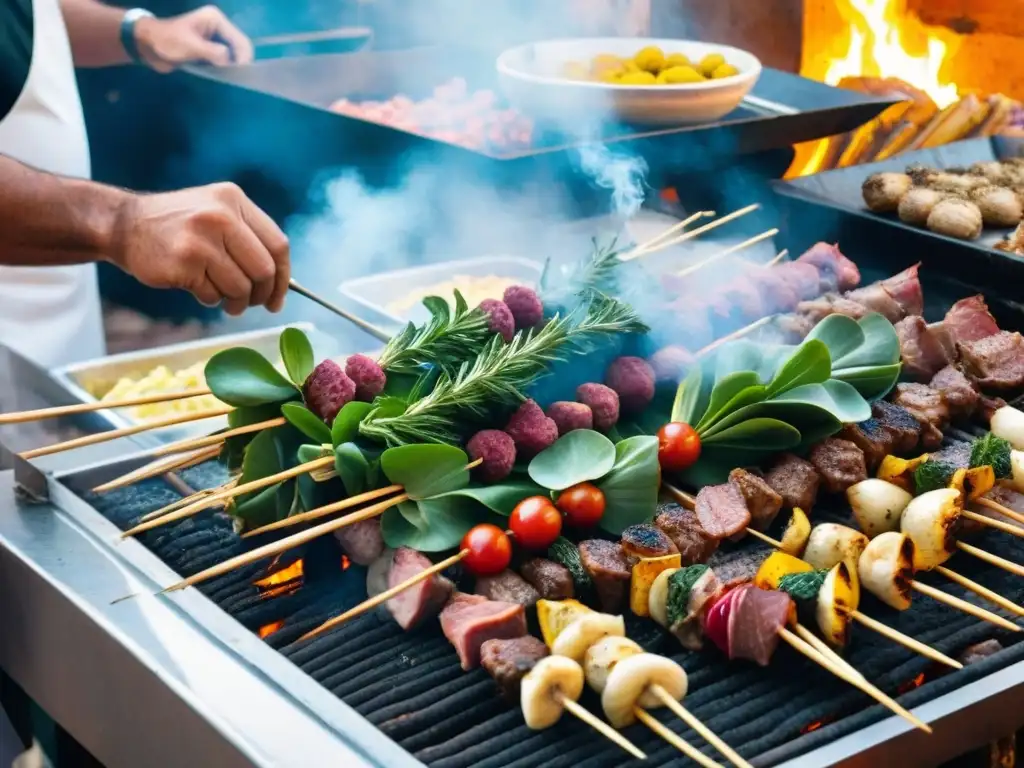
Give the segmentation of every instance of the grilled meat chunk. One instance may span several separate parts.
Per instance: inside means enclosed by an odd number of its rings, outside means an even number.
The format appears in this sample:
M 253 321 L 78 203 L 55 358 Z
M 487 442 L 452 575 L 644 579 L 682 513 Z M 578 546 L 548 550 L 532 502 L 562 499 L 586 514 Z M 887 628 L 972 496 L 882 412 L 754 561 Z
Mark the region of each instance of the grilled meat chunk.
M 924 298 L 919 276 L 920 262 L 885 280 L 879 283 L 886 291 L 900 306 L 903 317 L 922 314 L 924 307 Z
M 932 379 L 929 386 L 941 393 L 949 409 L 951 418 L 956 419 L 966 419 L 972 416 L 979 405 L 980 395 L 964 374 L 957 368 L 953 366 L 947 366 L 938 372 Z
M 781 263 L 772 268 L 776 274 L 786 281 L 801 300 L 811 299 L 819 294 L 819 288 L 820 278 L 818 269 L 813 265 L 806 262 L 793 261 Z
M 989 639 L 970 646 L 963 650 L 959 655 L 958 660 L 966 666 L 982 661 L 1004 649 L 999 641 L 994 639 Z
M 896 440 L 894 434 L 884 426 L 881 421 L 873 417 L 862 422 L 846 425 L 837 436 L 853 443 L 863 452 L 866 465 L 869 471 L 878 467 L 886 455 L 892 454 Z
M 727 483 L 720 485 L 703 487 L 697 494 L 695 506 L 696 515 L 702 527 L 710 536 L 721 539 L 733 536 L 746 530 L 751 521 L 751 515 L 748 509 L 743 495 L 735 485 Z
M 579 547 L 581 562 L 594 583 L 601 609 L 609 613 L 620 613 L 625 606 L 631 575 L 631 565 L 621 547 L 618 543 L 597 539 L 580 542 Z
M 520 572 L 539 594 L 541 598 L 548 600 L 557 600 L 574 598 L 574 585 L 571 573 L 565 566 L 545 558 L 531 558 L 523 563 L 520 568 Z
M 717 549 L 719 540 L 707 533 L 702 526 L 695 512 L 673 503 L 661 505 L 653 523 L 672 540 L 680 553 L 683 566 L 705 563 Z
M 922 384 L 903 383 L 897 384 L 892 398 L 894 403 L 906 409 L 921 425 L 921 445 L 926 451 L 934 450 L 941 445 L 943 438 L 942 431 L 949 423 L 949 408 L 941 392 Z
M 738 468 L 731 471 L 729 477 L 729 482 L 739 490 L 743 497 L 750 515 L 750 526 L 758 530 L 766 530 L 774 520 L 781 508 L 783 501 L 781 495 L 771 488 L 764 479 L 744 469 Z
M 795 314 L 784 315 L 777 321 L 777 327 L 786 342 L 796 343 L 804 339 L 813 329 L 815 322 L 812 318 L 805 315 Z
M 1024 338 L 1017 332 L 1000 331 L 999 333 L 974 341 L 957 344 L 964 371 L 968 378 L 985 390 L 1003 392 L 1015 392 L 1024 388 Z
M 521 679 L 543 658 L 549 655 L 548 647 L 539 639 L 531 635 L 524 636 L 510 639 L 491 639 L 484 642 L 481 647 L 481 664 L 494 680 L 503 699 L 511 703 L 519 702 Z
M 491 600 L 519 604 L 525 607 L 530 607 L 535 605 L 540 596 L 537 590 L 521 576 L 513 571 L 507 569 L 498 574 L 476 578 L 475 593 Z
M 813 246 L 798 258 L 797 262 L 811 264 L 818 268 L 819 272 L 834 275 L 838 290 L 851 290 L 859 285 L 861 277 L 856 264 L 842 254 L 837 245 L 820 242 Z
M 791 598 L 785 593 L 777 590 L 766 591 L 750 585 L 745 585 L 736 588 L 743 591 L 735 600 L 730 618 L 728 630 L 729 659 L 748 659 L 762 666 L 767 666 L 780 641 L 779 633 L 788 621 L 792 606 Z
M 871 312 L 868 308 L 854 301 L 835 294 L 827 294 L 817 299 L 800 302 L 797 307 L 797 312 L 806 315 L 816 323 L 833 314 L 841 314 L 855 320 L 859 320 Z
M 677 547 L 665 533 L 655 526 L 650 524 L 637 524 L 626 528 L 622 533 L 620 543 L 623 552 L 628 557 L 636 559 L 658 557 L 678 553 Z
M 368 566 L 382 554 L 385 548 L 379 519 L 366 519 L 340 529 L 334 533 L 342 548 L 352 562 L 359 565 Z
M 872 415 L 893 438 L 892 453 L 899 455 L 907 455 L 915 450 L 921 438 L 922 429 L 921 425 L 907 409 L 897 404 L 886 401 L 876 401 L 872 406 Z
M 721 584 L 723 591 L 753 580 L 757 571 L 771 550 L 764 546 L 755 545 L 717 551 L 707 563 L 715 572 Z
M 709 567 L 693 585 L 688 599 L 686 615 L 672 624 L 669 629 L 686 649 L 695 651 L 700 650 L 703 644 L 703 625 L 707 610 L 719 596 L 722 590 L 722 585 L 714 569 Z
M 930 326 L 918 315 L 911 315 L 895 324 L 895 329 L 899 338 L 903 371 L 906 375 L 917 380 L 928 381 L 940 370 L 952 362 L 952 343 L 944 336 L 945 331 L 940 325 Z
M 785 276 L 779 273 L 777 267 L 759 267 L 749 271 L 747 276 L 759 287 L 765 307 L 771 312 L 787 312 L 793 310 L 799 302 L 801 298 Z
M 958 343 L 976 341 L 997 334 L 1000 330 L 994 318 L 991 314 L 982 295 L 977 295 L 960 300 L 955 303 L 946 314 L 943 323 L 953 340 Z
M 437 613 L 445 603 L 454 588 L 452 582 L 439 574 L 435 575 L 404 590 L 387 601 L 388 610 L 402 629 L 409 630 Z M 400 547 L 395 550 L 391 567 L 387 574 L 387 583 L 389 590 L 434 565 L 424 554 L 407 547 Z
M 766 483 L 781 496 L 786 508 L 800 507 L 803 511 L 810 513 L 816 499 L 820 482 L 819 475 L 811 463 L 793 454 L 786 453 L 779 458 L 765 476 Z
M 843 493 L 852 485 L 867 479 L 867 471 L 864 453 L 853 442 L 838 438 L 827 438 L 811 448 L 809 460 L 822 479 L 825 489 L 831 493 Z
M 848 300 L 853 301 L 871 311 L 880 313 L 891 323 L 895 323 L 901 320 L 905 314 L 899 302 L 891 296 L 882 283 L 878 282 L 852 291 L 844 297 Z
M 454 646 L 464 670 L 468 671 L 477 667 L 480 662 L 482 645 L 488 640 L 517 638 L 527 634 L 525 612 L 522 605 L 490 600 L 481 596 L 456 592 L 442 611 L 440 617 L 441 628 L 445 636 Z

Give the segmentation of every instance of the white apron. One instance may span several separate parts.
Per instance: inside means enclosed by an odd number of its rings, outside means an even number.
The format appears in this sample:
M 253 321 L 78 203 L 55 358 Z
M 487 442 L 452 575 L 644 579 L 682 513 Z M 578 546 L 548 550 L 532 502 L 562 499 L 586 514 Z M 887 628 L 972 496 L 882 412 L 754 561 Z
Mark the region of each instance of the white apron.
M 42 170 L 83 179 L 90 177 L 89 149 L 68 38 L 58 0 L 33 0 L 34 34 L 31 67 L 22 92 L 10 113 L 0 119 L 0 153 Z M 0 267 L 0 341 L 48 368 L 105 354 L 105 350 L 95 265 L 62 267 Z

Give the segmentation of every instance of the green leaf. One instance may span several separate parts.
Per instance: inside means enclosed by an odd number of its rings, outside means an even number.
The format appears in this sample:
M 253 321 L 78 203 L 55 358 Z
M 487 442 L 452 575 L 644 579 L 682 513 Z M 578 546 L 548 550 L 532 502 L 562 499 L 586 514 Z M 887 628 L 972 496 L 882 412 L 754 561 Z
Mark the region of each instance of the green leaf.
M 618 536 L 628 526 L 643 522 L 655 514 L 659 494 L 661 473 L 658 458 L 658 439 L 653 436 L 639 436 L 626 439 L 615 445 L 616 458 L 613 470 L 597 485 L 605 495 L 606 509 L 600 524 L 603 529 Z
M 857 322 L 862 340 L 858 348 L 842 356 L 835 360 L 836 366 L 841 369 L 868 366 L 890 365 L 900 362 L 900 347 L 898 335 L 892 323 L 879 313 L 870 313 Z
M 862 328 L 856 320 L 841 314 L 832 314 L 820 321 L 805 338 L 805 342 L 812 340 L 819 340 L 828 347 L 833 364 L 838 364 L 845 358 L 857 352 L 864 342 L 864 333 Z
M 469 460 L 464 451 L 453 446 L 438 444 L 412 444 L 388 449 L 382 453 L 380 461 L 382 470 L 391 483 L 402 485 L 412 500 L 421 500 L 468 486 L 470 472 L 465 468 Z
M 302 444 L 297 450 L 297 455 L 299 462 L 304 464 L 330 455 L 333 452 L 331 444 L 319 445 Z
M 282 484 L 278 483 L 261 490 L 255 494 L 249 494 L 238 498 L 231 514 L 245 521 L 247 528 L 257 528 L 275 522 L 279 519 L 278 512 L 278 494 L 282 488 Z
M 525 498 L 538 495 L 547 495 L 546 489 L 530 481 L 509 479 L 501 483 L 483 486 L 470 486 L 431 497 L 432 500 L 445 498 L 458 497 L 469 499 L 479 503 L 493 512 L 505 517 L 509 516 L 516 505 Z
M 439 323 L 448 324 L 450 317 L 450 307 L 446 300 L 437 296 L 427 296 L 421 301 L 434 320 Z
M 373 408 L 372 404 L 359 401 L 350 401 L 338 413 L 331 428 L 330 442 L 335 446 L 348 442 L 354 441 L 358 435 L 359 424 Z
M 787 574 L 779 580 L 779 590 L 789 594 L 796 602 L 809 603 L 815 603 L 829 571 L 826 569 Z
M 866 399 L 872 402 L 881 398 L 888 394 L 896 384 L 902 369 L 902 363 L 898 362 L 893 364 L 881 366 L 867 366 L 836 370 L 833 374 L 833 379 L 847 382 L 854 386 L 862 395 Z
M 801 344 L 793 354 L 783 362 L 768 387 L 767 397 L 771 398 L 806 384 L 822 383 L 831 377 L 831 359 L 828 348 L 822 341 L 811 339 Z
M 719 448 L 734 448 L 745 449 L 751 446 L 756 446 L 756 450 L 765 450 L 780 451 L 792 448 L 801 442 L 801 434 L 795 427 L 778 419 L 766 418 L 755 418 L 745 420 L 705 439 L 703 444 L 714 445 Z
M 736 394 L 725 406 L 720 409 L 717 417 L 709 421 L 698 431 L 702 440 L 708 436 L 724 429 L 724 424 L 735 422 L 742 419 L 741 415 L 746 413 L 764 401 L 767 394 L 767 387 L 760 384 L 747 388 Z
M 369 463 L 359 447 L 350 441 L 335 447 L 335 467 L 344 485 L 346 492 L 350 496 L 359 494 L 367 490 L 367 476 L 369 468 Z
M 779 403 L 790 403 L 805 406 L 813 406 L 826 410 L 838 421 L 843 424 L 856 423 L 871 418 L 871 407 L 853 386 L 843 381 L 829 380 L 822 384 L 809 384 L 786 392 L 771 401 L 772 405 Z
M 727 481 L 731 471 L 738 466 L 750 466 L 758 463 L 772 454 L 772 450 L 766 450 L 759 454 L 755 452 L 742 452 L 729 449 L 717 449 L 713 444 L 702 448 L 698 461 L 679 474 L 679 478 L 688 486 L 696 488 L 723 483 Z
M 744 390 L 751 387 L 762 386 L 758 375 L 751 371 L 738 371 L 730 374 L 717 381 L 712 391 L 707 409 L 698 423 L 694 428 L 699 432 L 707 425 L 711 424 L 721 417 L 726 406 L 739 394 Z
M 206 364 L 205 373 L 206 383 L 217 398 L 232 406 L 255 406 L 287 401 L 295 398 L 300 393 L 267 359 L 253 349 L 239 347 L 224 350 L 215 354 Z
M 679 383 L 671 411 L 670 422 L 682 422 L 691 425 L 698 416 L 696 409 L 700 400 L 703 376 L 703 372 L 700 364 L 694 364 L 685 379 Z
M 467 302 L 463 295 L 457 288 L 453 290 L 455 301 L 454 315 L 458 317 L 468 312 L 469 307 Z
M 708 566 L 703 564 L 695 564 L 678 569 L 668 577 L 667 615 L 669 628 L 687 617 L 689 609 L 689 600 L 693 587 L 708 570 Z
M 849 382 L 866 398 L 873 401 L 887 394 L 896 383 L 901 369 L 899 340 L 893 325 L 880 314 L 872 313 L 857 321 L 841 315 L 833 315 L 820 322 L 808 337 L 821 340 L 829 347 L 832 358 L 832 378 Z
M 383 538 L 388 547 L 406 546 L 422 552 L 440 552 L 457 547 L 469 529 L 479 521 L 472 502 L 467 499 L 441 499 L 416 502 L 404 502 L 385 511 L 381 519 L 381 529 Z
M 331 430 L 314 414 L 302 404 L 290 402 L 281 405 L 281 413 L 289 423 L 309 438 L 319 443 L 331 443 Z
M 312 346 L 306 334 L 298 328 L 286 328 L 280 335 L 279 343 L 282 360 L 289 377 L 296 387 L 301 388 L 314 368 L 314 354 Z
M 542 451 L 530 462 L 528 470 L 531 478 L 540 485 L 551 490 L 563 490 L 577 484 L 603 477 L 611 470 L 616 461 L 616 446 L 605 436 L 593 430 L 574 430 L 558 439 L 554 444 Z

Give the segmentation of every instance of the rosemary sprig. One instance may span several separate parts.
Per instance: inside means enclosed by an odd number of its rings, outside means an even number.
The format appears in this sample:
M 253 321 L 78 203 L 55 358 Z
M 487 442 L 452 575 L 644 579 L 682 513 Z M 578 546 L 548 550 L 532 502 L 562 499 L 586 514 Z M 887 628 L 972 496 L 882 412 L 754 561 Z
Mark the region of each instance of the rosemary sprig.
M 573 266 L 567 273 L 552 275 L 550 259 L 546 262 L 540 283 L 541 294 L 546 301 L 563 301 L 575 294 L 596 291 L 612 294 L 616 293 L 616 271 L 621 262 L 620 254 L 625 250 L 617 247 L 617 237 L 605 246 L 600 245 L 594 237 L 592 253 L 589 258 Z
M 493 334 L 489 329 L 487 316 L 478 309 L 470 310 L 463 296 L 456 289 L 454 310 L 450 309 L 446 300 L 434 296 L 425 298 L 423 302 L 431 314 L 431 319 L 419 329 L 410 323 L 386 345 L 378 361 L 379 365 L 389 374 L 418 374 L 423 364 L 437 365 L 445 370 L 456 371 L 462 362 L 478 354 Z
M 499 337 L 492 338 L 474 362 L 465 362 L 455 374 L 443 373 L 431 394 L 411 404 L 403 414 L 387 417 L 371 411 L 359 426 L 363 437 L 393 446 L 411 443 L 457 443 L 466 429 L 487 423 L 495 412 L 506 412 L 524 399 L 523 390 L 546 372 L 548 366 L 574 352 L 586 352 L 594 338 L 623 333 L 642 333 L 648 330 L 629 306 L 605 295 L 594 293 L 585 308 L 564 317 L 555 317 L 539 330 L 518 333 L 510 344 L 505 345 Z

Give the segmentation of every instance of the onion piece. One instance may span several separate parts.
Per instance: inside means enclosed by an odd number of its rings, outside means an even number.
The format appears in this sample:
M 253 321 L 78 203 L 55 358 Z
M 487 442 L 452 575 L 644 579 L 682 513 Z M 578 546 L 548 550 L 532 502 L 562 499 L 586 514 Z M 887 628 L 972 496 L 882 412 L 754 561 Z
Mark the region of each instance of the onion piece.
M 869 478 L 848 488 L 846 494 L 856 520 L 863 533 L 872 538 L 884 532 L 899 530 L 901 514 L 914 497 L 903 488 L 893 483 L 877 478 Z

